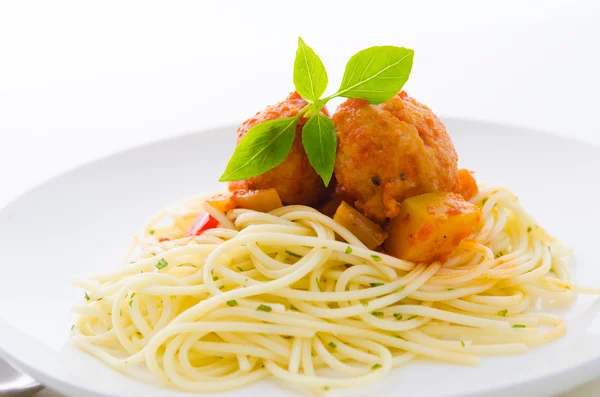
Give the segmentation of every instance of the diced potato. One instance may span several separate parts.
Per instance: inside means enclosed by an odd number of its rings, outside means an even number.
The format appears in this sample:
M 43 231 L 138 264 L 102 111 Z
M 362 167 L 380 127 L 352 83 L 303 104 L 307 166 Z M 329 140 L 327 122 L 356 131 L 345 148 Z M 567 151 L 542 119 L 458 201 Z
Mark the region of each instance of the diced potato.
M 380 226 L 369 219 L 362 214 L 353 207 L 345 202 L 342 202 L 334 214 L 333 219 L 345 227 L 370 249 L 374 249 L 383 243 L 387 237 L 387 233 Z
M 400 215 L 391 219 L 389 226 L 389 237 L 386 241 L 385 248 L 390 254 L 399 258 L 415 262 L 424 262 L 429 263 L 435 260 L 440 259 L 454 250 L 464 238 L 468 237 L 477 226 L 481 219 L 481 210 L 476 206 L 464 200 L 462 196 L 454 193 L 434 192 L 411 197 L 405 200 L 402 204 Z
M 223 213 L 236 208 L 240 208 L 249 209 L 262 212 L 268 212 L 283 206 L 282 202 L 278 193 L 273 187 L 268 189 L 243 191 L 244 190 L 238 190 L 225 194 L 221 194 L 210 198 L 206 201 L 208 203 Z
M 353 203 L 355 200 L 342 186 L 338 184 L 335 188 L 334 192 L 328 200 L 321 206 L 318 209 L 320 212 L 330 217 L 332 217 L 342 202 Z
M 469 200 L 475 196 L 478 192 L 478 187 L 475 179 L 473 176 L 471 171 L 464 169 L 460 169 L 458 172 L 459 181 L 458 192 L 463 196 L 465 200 Z

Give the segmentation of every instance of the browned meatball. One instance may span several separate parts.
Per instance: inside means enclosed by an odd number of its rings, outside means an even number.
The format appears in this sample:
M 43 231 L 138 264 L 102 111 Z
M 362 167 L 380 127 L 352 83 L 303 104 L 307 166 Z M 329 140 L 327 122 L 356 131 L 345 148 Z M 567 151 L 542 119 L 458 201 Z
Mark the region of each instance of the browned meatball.
M 239 189 L 248 190 L 276 188 L 284 204 L 295 204 L 314 205 L 323 199 L 328 192 L 322 180 L 311 166 L 302 144 L 302 127 L 308 119 L 300 118 L 296 128 L 296 136 L 289 155 L 281 164 L 259 176 L 252 177 L 246 180 L 229 183 L 229 190 L 235 190 Z M 237 130 L 237 142 L 239 142 L 251 127 L 261 122 L 277 119 L 293 117 L 308 104 L 297 92 L 293 92 L 285 100 L 267 108 L 241 124 Z M 324 113 L 328 115 L 325 108 Z
M 457 154 L 445 127 L 429 108 L 409 96 L 403 92 L 388 101 L 379 105 L 370 105 L 365 100 L 352 99 L 345 101 L 337 110 L 333 118 L 338 138 L 338 145 L 335 168 L 335 177 L 348 193 L 354 197 L 356 207 L 373 220 L 381 222 L 388 218 L 398 215 L 402 201 L 411 196 L 434 191 L 442 191 L 451 192 L 456 190 L 458 181 Z

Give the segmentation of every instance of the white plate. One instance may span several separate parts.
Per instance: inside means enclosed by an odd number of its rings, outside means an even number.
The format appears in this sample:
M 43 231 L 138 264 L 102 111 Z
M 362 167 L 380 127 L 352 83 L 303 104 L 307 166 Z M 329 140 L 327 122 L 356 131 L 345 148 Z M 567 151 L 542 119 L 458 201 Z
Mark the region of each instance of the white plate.
M 115 267 L 133 236 L 151 215 L 165 205 L 182 197 L 223 188 L 216 182 L 233 148 L 234 126 L 179 137 L 130 150 L 90 164 L 56 178 L 24 195 L 0 212 L 0 319 L 0 354 L 61 394 L 76 397 L 104 396 L 125 397 L 148 396 L 193 396 L 188 394 L 129 379 L 67 344 L 72 318 L 70 306 L 84 297 L 70 284 L 73 278 Z M 524 205 L 546 228 L 575 249 L 577 260 L 577 278 L 583 284 L 600 285 L 597 227 L 600 223 L 599 201 L 600 148 L 525 129 L 470 121 L 445 119 L 460 156 L 460 166 L 476 170 L 479 181 L 510 186 L 519 196 Z M 483 357 L 481 367 L 469 368 L 421 360 L 396 370 L 382 381 L 362 391 L 363 395 L 427 397 L 476 396 L 481 397 L 514 396 L 551 396 L 589 380 L 600 373 L 600 304 L 595 304 L 595 298 L 582 296 L 565 314 L 568 327 L 567 335 L 554 343 L 532 349 L 524 355 L 501 357 Z M 297 395 L 272 380 L 224 394 L 230 396 L 279 395 Z

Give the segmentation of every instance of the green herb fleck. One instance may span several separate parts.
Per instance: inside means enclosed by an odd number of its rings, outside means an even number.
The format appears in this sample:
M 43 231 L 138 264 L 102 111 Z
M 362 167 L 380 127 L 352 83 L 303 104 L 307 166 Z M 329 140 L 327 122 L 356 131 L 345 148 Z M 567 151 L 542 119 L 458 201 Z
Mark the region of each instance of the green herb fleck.
M 84 292 L 85 295 L 84 296 L 85 300 L 88 301 L 90 300 L 90 298 L 87 292 Z
M 374 370 L 378 369 L 382 367 L 380 364 L 374 364 L 372 367 L 373 371 Z
M 410 320 L 415 318 L 418 316 L 416 315 L 412 315 L 406 318 L 408 319 L 405 320 Z
M 238 306 L 238 304 L 236 300 L 230 300 L 226 302 L 228 306 L 233 307 Z
M 394 292 L 398 293 L 403 291 L 405 287 L 406 286 L 402 286 L 400 287 Z
M 451 291 L 455 290 L 455 288 L 448 288 L 447 291 Z
M 461 344 L 463 348 L 466 347 L 465 343 L 463 342 L 465 341 L 461 341 Z
M 506 317 L 506 316 L 508 312 L 508 310 L 506 309 L 502 310 L 497 312 L 498 316 Z
M 527 231 L 529 234 L 532 230 L 531 226 L 530 225 L 527 229 Z
M 409 341 L 405 338 L 399 335 L 395 335 L 395 337 L 396 337 L 403 340 L 408 342 Z
M 290 304 L 290 310 L 293 310 L 298 311 L 298 308 L 296 307 L 292 304 Z
M 394 313 L 393 315 L 396 320 L 402 320 L 403 315 L 401 314 L 403 313 Z
M 351 254 L 353 251 L 351 246 L 348 246 L 345 251 L 345 254 Z
M 371 288 L 372 287 L 376 287 L 384 285 L 384 283 L 370 283 Z
M 496 258 L 499 258 L 504 255 L 502 251 L 501 251 L 496 254 Z
M 213 276 L 213 281 L 215 281 L 219 280 L 219 277 L 217 276 Z
M 237 268 L 240 272 L 244 272 L 244 269 L 239 266 L 236 266 Z
M 258 311 L 271 312 L 272 310 L 271 306 L 260 304 L 257 308 L 256 310 Z
M 154 235 L 155 234 L 155 230 L 150 230 L 149 233 L 150 235 Z
M 168 262 L 163 258 L 161 258 L 155 266 L 156 266 L 156 268 L 160 270 L 168 266 Z
M 511 327 L 514 328 L 526 328 L 526 325 L 520 324 L 515 324 Z
M 72 331 L 75 329 L 75 325 L 73 324 L 71 328 L 71 332 Z
M 318 277 L 314 279 L 316 279 L 316 281 L 317 287 L 319 291 L 321 291 L 321 287 L 319 278 Z
M 382 261 L 382 258 L 380 256 L 376 255 L 371 255 L 372 259 L 377 262 L 378 262 Z
M 99 297 L 101 298 L 97 299 L 97 301 L 101 301 L 103 298 L 104 297 Z
M 485 197 L 482 201 L 482 206 L 484 206 L 488 200 L 487 196 L 486 199 Z
M 367 302 L 362 302 L 362 305 L 365 307 L 367 307 L 369 303 Z
M 378 317 L 383 317 L 384 315 L 384 313 L 380 311 L 375 311 L 371 313 L 373 316 Z
M 218 288 L 221 290 L 225 288 L 226 287 L 223 285 Z
M 289 250 L 285 250 L 286 253 L 291 256 L 294 257 L 298 258 L 302 258 L 302 255 L 301 255 Z
M 328 345 L 331 349 L 336 349 L 337 347 L 337 345 L 333 342 L 329 342 Z

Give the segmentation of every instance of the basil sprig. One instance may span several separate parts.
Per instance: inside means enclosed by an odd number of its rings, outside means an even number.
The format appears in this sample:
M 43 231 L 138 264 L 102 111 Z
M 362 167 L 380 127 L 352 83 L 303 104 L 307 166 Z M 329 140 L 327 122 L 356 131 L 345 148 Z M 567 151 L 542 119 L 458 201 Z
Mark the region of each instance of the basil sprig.
M 300 117 L 309 117 L 302 130 L 302 142 L 311 165 L 322 179 L 326 187 L 330 183 L 334 168 L 337 143 L 334 125 L 331 119 L 320 112 L 331 98 L 339 97 L 363 99 L 372 104 L 378 104 L 389 100 L 399 92 L 408 79 L 412 68 L 414 51 L 403 47 L 385 46 L 373 47 L 360 51 L 351 58 L 347 64 L 340 88 L 332 95 L 322 98 L 328 84 L 327 72 L 320 57 L 299 37 L 294 67 L 293 79 L 296 90 L 308 103 L 295 117 L 268 121 L 253 126 L 238 144 L 223 174 L 219 180 L 223 182 L 241 180 L 262 174 L 282 163 L 290 151 L 295 138 L 295 130 Z

